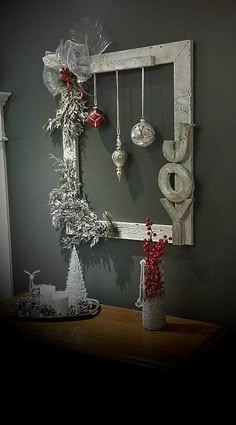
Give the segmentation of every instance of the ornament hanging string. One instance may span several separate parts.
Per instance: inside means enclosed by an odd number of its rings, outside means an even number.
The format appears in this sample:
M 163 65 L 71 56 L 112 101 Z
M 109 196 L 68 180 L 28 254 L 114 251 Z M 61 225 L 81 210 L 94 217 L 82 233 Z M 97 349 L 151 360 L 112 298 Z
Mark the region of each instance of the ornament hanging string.
M 145 94 L 145 79 L 144 75 L 145 69 L 144 67 L 140 67 L 142 71 L 141 80 L 141 118 L 139 122 L 132 127 L 131 134 L 131 139 L 136 146 L 144 147 L 149 146 L 154 141 L 155 137 L 155 131 L 153 127 L 148 123 L 145 121 L 144 114 Z
M 87 123 L 90 128 L 98 128 L 102 127 L 105 121 L 105 119 L 103 111 L 97 107 L 97 90 L 96 75 L 97 74 L 93 73 L 93 108 L 89 110 L 88 114 Z
M 94 82 L 94 108 L 97 108 L 97 88 L 96 79 L 96 75 L 94 72 L 93 76 Z
M 117 141 L 121 140 L 120 139 L 120 123 L 119 106 L 119 83 L 118 72 L 116 69 L 116 83 L 117 99 Z
M 142 67 L 142 114 L 141 118 L 144 119 L 144 67 Z

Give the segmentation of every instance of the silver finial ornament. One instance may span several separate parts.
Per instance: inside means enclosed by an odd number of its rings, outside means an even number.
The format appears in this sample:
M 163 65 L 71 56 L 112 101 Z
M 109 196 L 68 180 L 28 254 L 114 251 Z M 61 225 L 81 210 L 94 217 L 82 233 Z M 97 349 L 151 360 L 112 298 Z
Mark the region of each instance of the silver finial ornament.
M 117 136 L 117 142 L 116 149 L 112 154 L 112 158 L 113 162 L 116 166 L 116 171 L 119 181 L 121 181 L 122 171 L 123 171 L 123 167 L 127 159 L 127 154 L 122 148 L 122 146 L 120 136 Z
M 116 166 L 116 171 L 119 181 L 121 181 L 121 178 L 124 164 L 125 164 L 127 158 L 127 154 L 122 148 L 122 144 L 120 134 L 120 125 L 119 104 L 119 85 L 118 76 L 118 72 L 116 69 L 116 88 L 117 100 L 116 98 L 117 104 L 117 136 L 116 149 L 112 154 L 112 159 L 114 163 Z

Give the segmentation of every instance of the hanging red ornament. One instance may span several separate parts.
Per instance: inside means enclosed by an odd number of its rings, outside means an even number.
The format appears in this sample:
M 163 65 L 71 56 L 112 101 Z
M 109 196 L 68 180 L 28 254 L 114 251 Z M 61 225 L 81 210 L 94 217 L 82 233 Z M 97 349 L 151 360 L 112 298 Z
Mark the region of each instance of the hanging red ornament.
M 104 114 L 101 110 L 96 107 L 95 107 L 89 111 L 88 114 L 87 123 L 89 127 L 94 128 L 99 128 L 104 124 L 105 120 Z
M 105 117 L 103 111 L 98 108 L 97 105 L 97 98 L 96 79 L 96 74 L 93 74 L 94 80 L 94 108 L 88 111 L 87 123 L 89 127 L 94 128 L 100 128 L 105 122 Z

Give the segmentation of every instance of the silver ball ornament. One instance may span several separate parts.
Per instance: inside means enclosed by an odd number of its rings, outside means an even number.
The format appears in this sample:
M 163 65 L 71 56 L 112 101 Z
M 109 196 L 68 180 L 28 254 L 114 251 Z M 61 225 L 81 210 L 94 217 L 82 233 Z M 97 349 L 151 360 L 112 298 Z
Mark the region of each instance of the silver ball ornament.
M 138 146 L 142 147 L 146 147 L 153 143 L 153 142 L 155 138 L 155 131 L 153 127 L 142 118 L 141 118 L 139 123 L 135 124 L 132 129 L 131 132 L 131 136 L 132 142 Z

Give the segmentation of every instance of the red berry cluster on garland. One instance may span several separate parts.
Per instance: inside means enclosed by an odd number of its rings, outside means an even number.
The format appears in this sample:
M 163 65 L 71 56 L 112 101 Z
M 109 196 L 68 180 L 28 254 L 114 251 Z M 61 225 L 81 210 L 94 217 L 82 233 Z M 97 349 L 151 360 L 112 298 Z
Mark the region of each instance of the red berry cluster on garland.
M 161 268 L 162 257 L 163 257 L 165 251 L 165 247 L 168 242 L 168 238 L 164 234 L 163 238 L 154 243 L 152 238 L 157 236 L 155 232 L 153 232 L 152 227 L 152 221 L 148 218 L 146 218 L 146 230 L 147 238 L 144 239 L 143 246 L 143 250 L 146 256 L 145 258 L 144 279 L 144 289 L 146 298 L 159 297 L 164 294 L 164 284 L 163 277 L 160 270 Z M 173 239 L 170 236 L 169 240 Z
M 70 98 L 70 94 L 72 83 L 72 75 L 73 75 L 69 69 L 64 67 L 60 69 L 60 76 L 61 80 L 65 82 L 67 91 L 67 96 L 69 100 Z
M 83 92 L 80 86 L 76 84 L 75 83 L 75 76 L 68 68 L 64 68 L 64 67 L 60 69 L 60 77 L 62 81 L 66 84 L 67 94 L 68 99 L 70 102 L 70 98 L 71 88 L 74 87 L 78 90 L 80 98 L 82 99 L 83 97 Z

